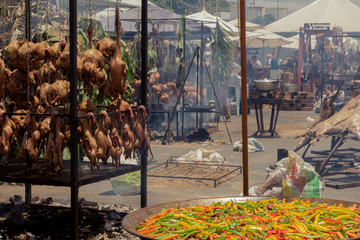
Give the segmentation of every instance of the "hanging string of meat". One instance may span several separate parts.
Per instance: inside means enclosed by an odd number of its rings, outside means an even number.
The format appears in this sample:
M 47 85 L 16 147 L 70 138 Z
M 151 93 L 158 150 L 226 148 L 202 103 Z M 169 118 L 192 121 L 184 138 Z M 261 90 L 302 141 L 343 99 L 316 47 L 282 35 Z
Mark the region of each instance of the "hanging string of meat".
M 116 38 L 116 46 L 114 56 L 111 60 L 110 63 L 110 70 L 111 80 L 115 89 L 117 94 L 121 96 L 125 96 L 126 92 L 126 78 L 125 64 L 123 60 L 122 59 L 121 53 L 120 30 L 121 25 L 118 6 L 115 12 L 115 16 Z

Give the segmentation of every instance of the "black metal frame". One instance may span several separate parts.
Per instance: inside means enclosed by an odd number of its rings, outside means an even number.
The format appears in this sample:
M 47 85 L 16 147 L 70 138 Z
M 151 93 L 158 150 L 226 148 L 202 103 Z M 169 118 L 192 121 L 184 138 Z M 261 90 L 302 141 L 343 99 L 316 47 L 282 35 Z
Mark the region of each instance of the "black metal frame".
M 178 165 L 182 165 L 203 166 L 207 166 L 211 167 L 212 166 L 216 166 L 234 168 L 233 170 L 217 178 L 205 177 L 201 177 L 197 178 L 193 177 L 171 176 L 163 175 L 150 175 L 149 173 L 148 177 L 167 178 L 178 179 L 197 180 L 214 181 L 214 188 L 218 187 L 217 186 L 218 181 L 219 181 L 229 175 L 239 170 L 239 174 L 243 173 L 242 172 L 242 166 L 238 165 L 230 165 L 222 163 L 223 164 L 219 164 L 219 162 L 211 161 L 204 163 L 177 162 L 175 158 L 181 157 L 179 156 L 171 156 L 166 162 L 159 164 L 152 168 L 152 169 L 156 168 L 156 169 L 164 165 L 167 167 L 172 164 Z
M 69 172 L 65 171 L 62 175 L 50 174 L 42 174 L 30 175 L 31 172 L 25 168 L 19 168 L 15 161 L 9 161 L 9 169 L 0 169 L 0 181 L 16 182 L 21 183 L 25 183 L 25 198 L 27 203 L 31 203 L 31 184 L 61 186 L 66 186 L 71 188 L 71 218 L 72 224 L 71 239 L 79 239 L 79 208 L 78 199 L 79 187 L 88 184 L 100 181 L 124 174 L 139 170 L 141 171 L 141 207 L 147 207 L 147 157 L 144 152 L 141 156 L 141 162 L 140 166 L 132 165 L 123 165 L 118 168 L 111 166 L 107 167 L 106 170 L 95 170 L 90 174 L 81 175 L 79 179 L 79 164 L 82 166 L 85 162 L 79 163 L 78 149 L 78 135 L 77 128 L 80 117 L 77 116 L 77 58 L 77 0 L 69 0 L 69 5 L 70 17 L 69 21 L 70 25 L 70 72 L 69 76 L 70 86 L 70 112 L 69 116 L 70 128 L 71 137 L 69 147 L 71 155 L 71 161 L 63 161 L 70 166 Z M 142 34 L 143 38 L 141 49 L 142 53 L 141 90 L 141 104 L 146 107 L 147 61 L 147 0 L 142 0 Z M 31 15 L 31 0 L 26 0 L 26 11 L 25 36 L 30 42 L 31 34 L 31 27 L 30 23 Z
M 202 66 L 205 62 L 205 59 L 203 58 L 204 54 L 200 47 L 197 47 L 191 60 L 189 67 L 185 76 L 183 82 L 179 91 L 180 93 L 178 97 L 175 105 L 172 112 L 171 117 L 169 121 L 171 123 L 174 117 L 174 116 L 177 112 L 177 107 L 180 101 L 180 98 L 183 98 L 182 103 L 181 113 L 182 117 L 182 136 L 184 136 L 184 113 L 186 112 L 205 113 L 205 112 L 209 113 L 213 113 L 216 112 L 212 109 L 203 109 L 198 104 L 195 108 L 187 109 L 185 108 L 184 101 L 184 88 L 192 66 L 194 61 L 195 57 L 199 58 L 200 56 L 201 60 L 200 59 Z M 233 144 L 229 130 L 226 121 L 224 114 L 223 116 L 222 108 L 220 104 L 219 100 L 215 91 L 215 87 L 210 75 L 209 71 L 206 65 L 205 64 L 205 68 L 214 93 L 214 96 L 217 104 L 218 104 L 220 115 L 223 119 L 229 139 L 231 144 Z M 166 144 L 169 129 L 168 127 L 164 134 L 162 144 Z M 200 81 L 201 87 L 203 83 L 201 78 Z M 200 92 L 202 92 L 202 90 L 200 87 Z M 196 60 L 199 61 L 199 59 Z

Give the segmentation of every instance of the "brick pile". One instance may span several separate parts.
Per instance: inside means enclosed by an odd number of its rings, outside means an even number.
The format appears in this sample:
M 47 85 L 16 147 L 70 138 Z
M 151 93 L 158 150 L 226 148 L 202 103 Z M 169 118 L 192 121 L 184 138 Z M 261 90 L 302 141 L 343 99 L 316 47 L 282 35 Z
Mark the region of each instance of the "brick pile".
M 314 107 L 315 99 L 315 93 L 305 92 L 290 92 L 292 93 L 286 92 L 280 92 L 279 94 L 279 98 L 284 99 L 284 101 L 280 109 L 280 110 L 285 111 L 312 111 Z

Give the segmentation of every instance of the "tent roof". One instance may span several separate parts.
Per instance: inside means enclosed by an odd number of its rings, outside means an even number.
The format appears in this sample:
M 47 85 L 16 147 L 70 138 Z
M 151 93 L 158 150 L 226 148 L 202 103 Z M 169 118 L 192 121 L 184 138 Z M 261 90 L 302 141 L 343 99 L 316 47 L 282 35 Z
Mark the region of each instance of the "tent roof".
M 358 24 L 360 21 L 360 8 L 356 5 L 348 0 L 317 0 L 311 4 L 277 21 L 266 26 L 265 28 L 271 31 L 276 32 L 298 32 L 300 27 L 304 27 L 304 23 L 330 23 L 331 27 L 337 26 L 342 27 L 345 32 L 360 32 L 360 25 Z
M 250 33 L 257 34 L 259 35 L 252 37 L 247 37 L 246 43 L 247 47 L 257 48 L 268 47 L 277 47 L 292 43 L 292 41 L 287 38 L 281 36 L 265 29 L 258 29 Z
M 246 21 L 246 30 L 248 31 L 252 31 L 257 29 L 264 28 L 261 25 Z M 228 23 L 235 26 L 236 27 L 238 27 L 238 20 L 236 19 L 226 22 Z
M 219 21 L 219 25 L 227 31 L 232 32 L 238 32 L 238 28 L 233 25 L 226 22 L 220 18 L 213 15 L 209 13 L 204 9 L 200 12 L 199 12 L 185 16 L 186 19 L 189 19 L 194 20 L 200 22 L 204 22 L 204 25 L 212 29 L 215 29 L 216 27 L 216 23 L 217 19 Z
M 118 2 L 118 3 L 120 7 L 127 7 L 129 8 L 134 7 L 141 6 L 141 0 L 122 0 Z M 116 1 L 118 0 L 97 0 L 96 3 L 97 7 L 115 7 L 116 5 Z
M 165 19 L 176 19 L 180 22 L 181 15 L 174 13 L 163 8 L 157 6 L 153 4 L 148 4 L 148 19 L 155 20 L 154 23 L 160 23 L 159 30 L 164 32 L 167 28 L 166 24 L 171 30 L 168 31 L 174 31 L 174 26 L 171 22 L 167 21 L 167 25 Z M 122 25 L 126 31 L 136 31 L 135 25 L 137 20 L 141 21 L 141 7 L 135 7 L 123 13 L 120 13 L 120 18 L 122 21 Z M 109 30 L 107 27 L 106 30 L 110 32 L 116 31 L 114 24 L 115 20 L 115 16 L 114 12 L 110 12 L 109 15 L 98 20 L 104 25 L 102 26 L 107 26 L 108 21 L 110 23 Z M 162 22 L 156 21 L 157 20 L 163 20 Z M 149 25 L 149 29 L 151 29 L 151 25 Z M 132 21 L 125 21 L 130 20 Z
M 282 48 L 298 49 L 299 47 L 299 34 L 297 34 L 293 36 L 287 39 L 293 42 L 292 43 L 285 45 L 282 46 Z M 311 37 L 311 44 L 312 46 L 310 47 L 314 48 L 316 45 L 316 37 L 317 36 L 313 35 Z

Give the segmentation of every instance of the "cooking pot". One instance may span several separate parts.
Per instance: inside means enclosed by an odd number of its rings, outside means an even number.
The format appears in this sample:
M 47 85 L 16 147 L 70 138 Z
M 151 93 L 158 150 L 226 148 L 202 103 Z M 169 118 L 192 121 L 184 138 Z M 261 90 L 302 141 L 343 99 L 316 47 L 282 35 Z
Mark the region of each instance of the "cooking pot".
M 249 199 L 251 201 L 258 201 L 266 199 L 270 199 L 272 197 L 227 197 L 223 198 L 214 198 L 200 199 L 190 200 L 178 201 L 151 206 L 139 209 L 129 213 L 123 219 L 121 224 L 124 229 L 130 233 L 142 239 L 152 240 L 156 238 L 151 238 L 141 235 L 136 232 L 136 228 L 140 222 L 144 222 L 148 218 L 159 213 L 164 209 L 171 208 L 177 208 L 182 207 L 186 208 L 190 206 L 203 205 L 210 205 L 216 202 L 226 202 L 231 200 L 238 202 L 245 202 Z M 292 201 L 296 199 L 301 200 L 307 200 L 311 202 L 326 203 L 330 205 L 335 204 L 337 205 L 341 203 L 346 207 L 351 206 L 358 203 L 346 201 L 329 199 L 321 198 L 293 197 L 282 197 L 288 202 Z M 351 239 L 359 239 L 357 238 L 348 238 Z
M 298 84 L 290 83 L 282 83 L 280 87 L 281 88 L 281 92 L 298 92 Z
M 274 90 L 276 89 L 279 82 L 278 80 L 263 79 L 261 80 L 254 80 L 256 89 L 260 91 L 267 91 Z

